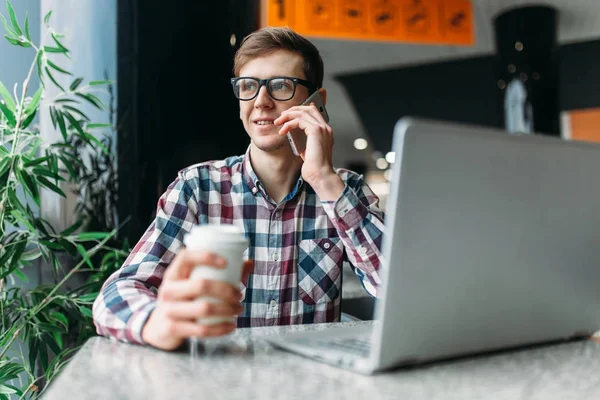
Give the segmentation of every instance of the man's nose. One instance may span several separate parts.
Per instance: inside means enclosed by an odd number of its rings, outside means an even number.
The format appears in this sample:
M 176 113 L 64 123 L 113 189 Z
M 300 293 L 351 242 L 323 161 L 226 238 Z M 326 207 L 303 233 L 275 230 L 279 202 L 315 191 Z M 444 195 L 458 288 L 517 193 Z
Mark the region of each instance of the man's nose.
M 258 93 L 256 98 L 255 105 L 260 106 L 268 105 L 271 104 L 272 100 L 268 92 L 267 87 L 266 85 L 262 85 L 259 89 Z

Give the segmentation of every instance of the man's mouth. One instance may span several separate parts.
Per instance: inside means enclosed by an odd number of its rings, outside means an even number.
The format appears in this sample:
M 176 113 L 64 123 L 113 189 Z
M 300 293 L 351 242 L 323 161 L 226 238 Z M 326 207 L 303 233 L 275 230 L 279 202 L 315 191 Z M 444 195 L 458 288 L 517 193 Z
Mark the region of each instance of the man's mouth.
M 272 125 L 275 123 L 272 121 L 266 121 L 263 120 L 259 121 L 255 121 L 255 124 L 260 125 Z

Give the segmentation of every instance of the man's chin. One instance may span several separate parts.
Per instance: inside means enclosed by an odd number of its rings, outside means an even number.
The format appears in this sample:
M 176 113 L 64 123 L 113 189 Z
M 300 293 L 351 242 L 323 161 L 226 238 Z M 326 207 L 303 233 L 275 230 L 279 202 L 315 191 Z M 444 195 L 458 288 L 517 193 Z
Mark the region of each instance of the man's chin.
M 253 140 L 253 145 L 258 149 L 264 152 L 270 153 L 277 152 L 285 150 L 285 146 L 290 147 L 286 137 L 277 137 L 279 138 L 258 138 L 258 140 Z M 278 139 L 274 141 L 273 139 Z

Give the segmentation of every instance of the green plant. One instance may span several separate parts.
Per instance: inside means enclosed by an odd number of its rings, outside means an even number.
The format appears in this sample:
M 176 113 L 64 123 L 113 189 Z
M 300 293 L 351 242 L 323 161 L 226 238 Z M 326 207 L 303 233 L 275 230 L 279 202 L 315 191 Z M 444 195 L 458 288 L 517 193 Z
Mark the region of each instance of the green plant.
M 59 66 L 61 58 L 70 57 L 70 50 L 63 45 L 63 37 L 50 26 L 51 11 L 45 16 L 46 36 L 40 43 L 35 43 L 30 36 L 27 15 L 22 26 L 7 0 L 8 18 L 0 14 L 6 32 L 5 39 L 12 44 L 33 52 L 32 63 L 22 84 L 12 92 L 0 81 L 0 399 L 38 397 L 47 383 L 57 374 L 83 342 L 94 334 L 90 308 L 106 275 L 119 266 L 127 251 L 127 247 L 115 246 L 117 229 L 106 224 L 93 231 L 84 206 L 79 206 L 77 222 L 65 229 L 59 231 L 39 215 L 43 190 L 65 198 L 63 188 L 70 182 L 80 189 L 94 177 L 104 174 L 100 166 L 90 166 L 81 156 L 83 147 L 93 157 L 107 159 L 110 143 L 97 139 L 92 132 L 98 129 L 112 129 L 112 124 L 91 122 L 81 105 L 85 103 L 103 111 L 105 107 L 97 93 L 106 92 L 107 80 L 84 82 L 83 77 L 71 78 L 69 87 L 60 85 L 58 75 L 72 76 L 68 70 Z M 23 283 L 27 281 L 26 269 L 38 264 L 53 271 L 53 282 L 44 283 L 32 288 L 26 288 Z M 61 141 L 49 143 L 41 136 L 37 116 L 48 112 L 54 127 L 61 135 Z M 50 99 L 44 95 L 49 84 L 58 89 L 58 94 Z M 34 72 L 39 78 L 40 88 L 31 88 Z M 73 278 L 81 273 L 85 278 L 82 283 Z M 90 199 L 80 199 L 78 205 Z

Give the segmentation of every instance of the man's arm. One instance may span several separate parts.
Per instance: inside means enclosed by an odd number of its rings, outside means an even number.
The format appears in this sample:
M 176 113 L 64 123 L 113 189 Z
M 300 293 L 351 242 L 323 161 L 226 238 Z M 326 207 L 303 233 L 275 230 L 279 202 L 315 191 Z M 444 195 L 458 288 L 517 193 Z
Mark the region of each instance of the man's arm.
M 180 175 L 169 187 L 158 201 L 156 218 L 139 241 L 120 269 L 111 275 L 104 284 L 93 306 L 93 318 L 98 334 L 113 337 L 119 340 L 134 343 L 143 343 L 141 335 L 142 329 L 149 316 L 156 306 L 157 292 L 162 281 L 165 270 L 172 261 L 182 244 L 182 233 L 190 230 L 192 225 L 197 222 L 198 204 L 191 189 Z
M 341 195 L 334 201 L 321 201 L 324 209 L 340 236 L 345 247 L 348 260 L 367 291 L 373 296 L 377 296 L 377 288 L 381 283 L 379 268 L 383 259 L 381 248 L 384 226 L 384 213 L 379 207 L 379 200 L 367 184 L 363 182 L 363 177 L 347 170 L 340 169 L 336 172 L 340 179 L 345 185 Z

